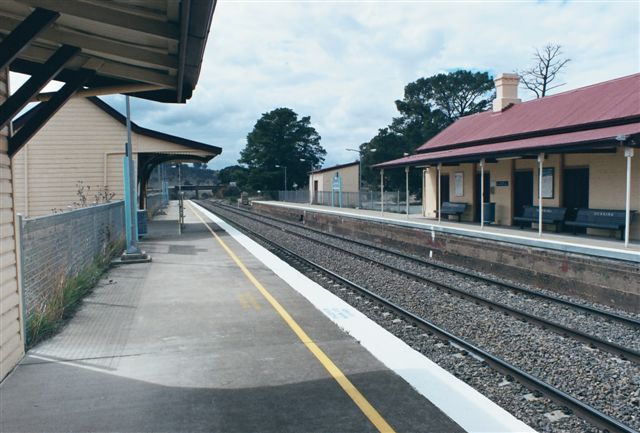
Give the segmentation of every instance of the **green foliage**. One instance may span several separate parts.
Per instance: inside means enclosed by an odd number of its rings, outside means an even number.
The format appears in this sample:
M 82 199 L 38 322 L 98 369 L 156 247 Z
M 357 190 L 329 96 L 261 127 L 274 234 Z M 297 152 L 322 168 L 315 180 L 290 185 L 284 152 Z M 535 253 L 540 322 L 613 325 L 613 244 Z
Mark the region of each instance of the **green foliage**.
M 232 165 L 234 166 L 229 166 L 222 169 L 217 173 L 219 182 L 223 185 L 227 185 L 232 182 L 235 182 L 238 188 L 243 189 L 247 182 L 248 174 L 248 169 L 240 165 Z
M 166 174 L 169 185 L 178 185 L 178 179 L 184 185 L 215 185 L 218 181 L 215 170 L 207 168 L 207 165 L 203 163 L 194 163 L 193 166 L 186 164 L 181 164 L 179 171 L 176 166 L 166 165 Z
M 108 247 L 104 253 L 98 256 L 87 266 L 79 272 L 73 275 L 61 275 L 58 284 L 51 293 L 43 304 L 27 318 L 26 327 L 26 334 L 28 347 L 32 347 L 41 341 L 55 334 L 61 327 L 73 314 L 78 307 L 81 301 L 93 288 L 108 267 L 111 259 L 124 248 L 123 242 L 116 242 Z
M 374 190 L 379 189 L 380 171 L 371 169 L 371 165 L 403 157 L 405 153 L 413 154 L 417 148 L 436 135 L 460 117 L 487 110 L 495 96 L 493 81 L 486 72 L 475 72 L 459 70 L 445 74 L 439 74 L 426 78 L 421 78 L 405 86 L 404 98 L 395 102 L 400 115 L 394 119 L 388 127 L 380 129 L 370 142 L 361 144 L 360 148 L 365 151 L 363 155 L 363 178 Z M 405 177 L 403 169 L 385 170 L 385 188 L 390 190 L 397 189 L 404 189 Z M 420 170 L 412 169 L 410 176 L 410 191 L 415 192 L 420 190 L 421 177 Z M 368 151 L 376 148 L 374 153 Z
M 291 189 L 292 184 L 305 185 L 308 181 L 308 173 L 312 167 L 319 167 L 324 160 L 326 152 L 320 144 L 320 136 L 310 123 L 310 117 L 303 117 L 299 119 L 297 114 L 289 108 L 278 108 L 262 115 L 256 123 L 253 129 L 247 136 L 247 143 L 238 162 L 247 166 L 248 172 L 246 180 L 248 187 L 254 190 L 278 190 L 284 188 L 284 167 L 287 167 L 287 188 Z

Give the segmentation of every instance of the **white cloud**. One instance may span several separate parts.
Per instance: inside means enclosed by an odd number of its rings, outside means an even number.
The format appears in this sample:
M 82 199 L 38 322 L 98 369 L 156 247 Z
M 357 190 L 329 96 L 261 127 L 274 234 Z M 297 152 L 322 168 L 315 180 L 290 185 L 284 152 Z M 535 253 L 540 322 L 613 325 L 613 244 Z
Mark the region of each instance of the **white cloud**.
M 146 127 L 220 146 L 224 152 L 209 165 L 218 168 L 235 163 L 244 144 L 246 136 L 262 113 L 283 106 L 292 107 L 300 116 L 310 115 L 328 153 L 326 163 L 331 164 L 352 160 L 355 154 L 343 150 L 369 140 L 396 115 L 394 100 L 402 98 L 404 85 L 418 78 L 458 68 L 466 68 L 494 73 L 511 71 L 528 66 L 533 49 L 548 42 L 559 43 L 572 60 L 560 80 L 567 83 L 557 91 L 567 90 L 639 71 L 639 6 L 637 2 L 443 2 L 285 2 L 223 1 L 218 3 L 198 85 L 192 99 L 185 105 L 169 105 L 136 100 L 132 108 L 134 121 Z M 119 109 L 124 109 L 123 97 L 111 97 L 107 100 Z

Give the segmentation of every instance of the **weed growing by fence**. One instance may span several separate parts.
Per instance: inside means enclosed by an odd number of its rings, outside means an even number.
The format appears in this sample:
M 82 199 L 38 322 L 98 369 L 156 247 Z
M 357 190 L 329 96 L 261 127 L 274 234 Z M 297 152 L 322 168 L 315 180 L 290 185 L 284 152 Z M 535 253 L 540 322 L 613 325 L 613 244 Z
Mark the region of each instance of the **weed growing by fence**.
M 32 347 L 41 341 L 55 334 L 67 320 L 71 317 L 78 307 L 81 301 L 95 286 L 108 267 L 111 260 L 115 255 L 121 252 L 124 246 L 122 241 L 109 245 L 103 253 L 96 256 L 90 264 L 76 274 L 61 276 L 58 283 L 47 299 L 27 318 L 26 326 L 27 348 Z

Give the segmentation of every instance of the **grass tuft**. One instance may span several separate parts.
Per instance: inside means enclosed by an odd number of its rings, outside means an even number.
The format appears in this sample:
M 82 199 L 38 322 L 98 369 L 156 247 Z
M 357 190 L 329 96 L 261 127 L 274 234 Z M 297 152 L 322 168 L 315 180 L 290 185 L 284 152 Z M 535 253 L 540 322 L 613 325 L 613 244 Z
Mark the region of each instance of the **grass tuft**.
M 108 247 L 105 252 L 99 255 L 85 268 L 73 275 L 61 275 L 58 283 L 46 300 L 27 318 L 26 326 L 27 348 L 30 348 L 58 332 L 62 326 L 75 312 L 84 296 L 90 293 L 109 266 L 111 259 L 123 249 L 123 242 L 116 242 Z

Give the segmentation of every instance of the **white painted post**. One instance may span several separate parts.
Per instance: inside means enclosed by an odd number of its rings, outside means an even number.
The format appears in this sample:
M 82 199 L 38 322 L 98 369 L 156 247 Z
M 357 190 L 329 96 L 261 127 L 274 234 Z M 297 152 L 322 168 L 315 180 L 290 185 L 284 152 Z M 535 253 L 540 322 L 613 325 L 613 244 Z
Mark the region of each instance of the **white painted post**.
M 384 214 L 384 169 L 381 169 L 380 174 L 380 182 L 381 200 L 381 214 Z
M 481 226 L 481 230 L 483 230 L 484 224 L 484 164 L 485 160 L 484 158 L 480 160 L 481 178 L 481 191 L 480 204 L 481 210 L 480 208 Z
M 405 171 L 406 201 L 406 214 L 408 220 L 409 218 L 409 171 L 410 169 L 408 165 L 406 168 L 405 166 Z
M 631 159 L 634 155 L 634 150 L 630 147 L 626 147 L 624 151 L 624 155 L 626 158 L 627 167 L 626 174 L 626 192 L 625 215 L 625 248 L 627 248 L 629 243 L 630 223 L 630 201 L 631 179 Z
M 544 157 L 544 153 L 540 153 L 538 156 L 539 173 L 538 174 L 539 179 L 538 186 L 538 194 L 539 216 L 539 221 L 538 236 L 541 237 L 542 235 L 542 213 L 543 215 L 542 208 L 542 173 Z
M 437 198 L 438 222 L 440 225 L 441 221 L 441 188 L 442 190 L 441 183 L 441 170 L 442 164 L 438 162 L 437 169 L 437 174 L 438 178 L 437 187 Z

